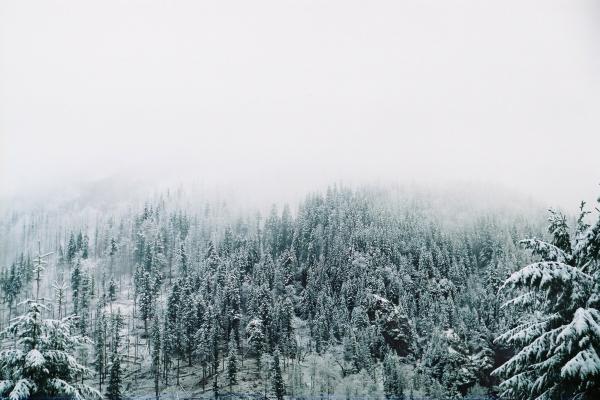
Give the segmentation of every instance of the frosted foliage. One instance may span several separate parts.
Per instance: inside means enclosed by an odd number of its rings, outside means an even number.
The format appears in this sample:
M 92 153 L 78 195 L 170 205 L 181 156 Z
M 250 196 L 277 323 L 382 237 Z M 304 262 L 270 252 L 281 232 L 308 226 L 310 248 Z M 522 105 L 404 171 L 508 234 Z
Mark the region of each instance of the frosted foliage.
M 544 218 L 535 210 L 480 206 L 459 196 L 414 191 L 410 188 L 352 188 L 335 186 L 322 193 L 311 194 L 294 210 L 274 208 L 265 214 L 219 198 L 213 199 L 179 188 L 113 205 L 109 199 L 97 207 L 86 207 L 87 198 L 96 198 L 101 189 L 58 207 L 10 212 L 0 219 L 0 231 L 9 254 L 0 253 L 7 261 L 0 270 L 0 323 L 4 328 L 24 313 L 6 333 L 0 349 L 0 397 L 15 400 L 56 396 L 83 399 L 98 395 L 79 382 L 94 386 L 110 400 L 156 397 L 226 398 L 231 393 L 247 393 L 272 399 L 308 397 L 402 399 L 417 398 L 456 399 L 504 393 L 518 399 L 583 396 L 598 399 L 598 313 L 600 302 L 597 270 L 598 228 L 587 214 L 572 231 L 567 219 L 554 210 L 549 237 L 544 237 Z M 40 249 L 53 250 L 42 278 L 33 273 Z M 50 307 L 18 304 L 19 299 L 36 296 L 39 282 L 39 300 Z M 88 376 L 85 366 L 93 367 L 94 375 Z M 79 317 L 61 319 L 72 312 Z M 93 345 L 84 337 L 93 334 Z M 280 371 L 274 366 L 277 352 Z
M 523 245 L 543 260 L 528 265 L 511 275 L 500 289 L 512 292 L 515 296 L 505 303 L 503 307 L 515 307 L 524 311 L 517 326 L 497 337 L 496 342 L 502 342 L 516 347 L 516 354 L 493 373 L 505 379 L 500 386 L 504 397 L 518 399 L 558 399 L 565 396 L 573 396 L 580 399 L 594 399 L 600 397 L 600 314 L 593 299 L 597 296 L 598 287 L 596 265 L 598 238 L 587 229 L 584 234 L 575 234 L 576 240 L 572 243 L 563 217 L 553 211 L 550 232 L 554 237 L 552 244 L 533 239 L 522 241 Z
M 546 260 L 551 261 L 555 261 L 565 263 L 570 261 L 572 257 L 556 246 L 538 239 L 533 238 L 531 239 L 525 239 L 520 242 L 526 249 L 530 249 L 533 253 L 539 255 Z
M 14 400 L 22 400 L 27 399 L 34 395 L 44 395 L 48 396 L 63 395 L 71 396 L 77 400 L 92 398 L 101 398 L 100 394 L 94 389 L 77 382 L 78 378 L 90 371 L 79 363 L 69 352 L 88 342 L 86 338 L 71 334 L 74 318 L 65 318 L 61 320 L 42 319 L 42 311 L 46 311 L 43 305 L 31 302 L 27 313 L 17 318 L 7 329 L 2 332 L 3 337 L 16 337 L 16 348 L 0 351 L 0 394 Z
M 543 302 L 550 312 L 557 312 L 563 310 L 572 310 L 584 302 L 593 284 L 593 278 L 575 267 L 559 262 L 538 262 L 529 265 L 514 273 L 507 279 L 501 289 L 509 287 L 513 289 L 529 288 L 543 295 L 537 298 L 529 293 L 519 295 L 508 303 L 514 305 L 530 305 L 534 301 L 543 299 Z

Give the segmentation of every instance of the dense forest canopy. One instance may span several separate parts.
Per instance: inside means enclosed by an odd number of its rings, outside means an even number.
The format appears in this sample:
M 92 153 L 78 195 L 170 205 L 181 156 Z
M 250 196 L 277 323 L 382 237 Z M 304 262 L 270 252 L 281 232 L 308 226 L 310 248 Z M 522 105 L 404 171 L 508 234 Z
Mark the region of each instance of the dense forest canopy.
M 553 210 L 548 233 L 543 211 L 530 204 L 514 207 L 478 203 L 454 193 L 374 187 L 355 189 L 334 185 L 323 192 L 308 195 L 296 208 L 274 206 L 266 213 L 236 209 L 223 201 L 192 198 L 182 189 L 162 192 L 142 201 L 100 209 L 74 204 L 7 211 L 0 222 L 0 258 L 6 262 L 1 274 L 3 350 L 0 354 L 0 391 L 16 400 L 35 394 L 68 394 L 85 399 L 103 395 L 114 400 L 129 396 L 164 396 L 168 394 L 215 396 L 226 393 L 257 393 L 280 399 L 286 396 L 403 397 L 460 398 L 475 394 L 527 398 L 597 393 L 600 364 L 593 359 L 600 337 L 598 303 L 596 263 L 598 242 L 586 212 L 568 228 L 570 219 Z M 563 346 L 553 354 L 554 366 L 534 371 L 527 366 L 550 362 L 539 354 L 526 353 L 532 344 L 547 350 L 562 339 Z M 575 322 L 571 328 L 578 344 L 555 329 L 569 325 L 575 316 L 588 324 L 588 332 Z M 564 374 L 560 368 L 577 354 L 578 345 L 586 358 Z M 553 389 L 548 382 L 562 376 L 565 384 Z M 545 274 L 556 278 L 550 288 Z M 516 304 L 523 308 L 518 313 L 509 306 Z M 552 339 L 543 335 L 554 328 Z M 543 383 L 535 379 L 545 373 Z M 565 346 L 573 353 L 567 358 Z

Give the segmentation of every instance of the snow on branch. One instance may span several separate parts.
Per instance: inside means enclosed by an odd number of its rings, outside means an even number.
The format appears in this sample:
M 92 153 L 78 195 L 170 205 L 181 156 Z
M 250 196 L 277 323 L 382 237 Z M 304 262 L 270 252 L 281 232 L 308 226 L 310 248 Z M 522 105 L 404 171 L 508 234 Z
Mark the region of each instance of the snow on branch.
M 550 261 L 555 261 L 563 263 L 569 263 L 573 257 L 556 246 L 547 242 L 534 238 L 530 239 L 525 239 L 520 241 L 520 244 L 525 248 L 531 250 L 533 254 L 541 256 L 543 260 Z
M 545 291 L 555 286 L 567 286 L 572 287 L 577 284 L 588 286 L 593 285 L 593 278 L 575 267 L 559 262 L 548 261 L 550 262 L 538 262 L 530 264 L 518 271 L 513 273 L 500 288 L 501 291 L 508 287 L 518 288 L 525 287 Z

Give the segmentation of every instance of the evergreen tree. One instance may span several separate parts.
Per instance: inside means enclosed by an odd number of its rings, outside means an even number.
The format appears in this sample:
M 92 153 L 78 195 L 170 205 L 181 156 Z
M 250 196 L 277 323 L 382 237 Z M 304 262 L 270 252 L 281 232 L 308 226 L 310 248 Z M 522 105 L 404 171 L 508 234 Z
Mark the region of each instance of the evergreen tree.
M 265 339 L 264 334 L 264 330 L 262 322 L 260 319 L 252 319 L 248 324 L 246 328 L 246 334 L 248 343 L 250 347 L 254 353 L 256 357 L 257 363 L 257 368 L 260 373 L 261 365 L 260 361 L 263 352 Z
M 198 323 L 197 300 L 192 287 L 190 279 L 184 279 L 181 296 L 181 301 L 179 305 L 179 321 L 182 351 L 182 357 L 184 353 L 188 360 L 188 366 L 192 366 L 192 358 L 194 350 L 196 346 L 195 341 L 196 333 L 198 329 Z
M 13 306 L 24 284 L 23 277 L 17 264 L 14 261 L 7 270 L 3 270 L 0 279 L 0 284 L 4 295 L 2 300 L 8 305 L 9 315 L 8 320 L 12 320 L 12 314 Z
M 237 357 L 237 346 L 233 337 L 230 339 L 228 347 L 227 370 L 227 376 L 229 384 L 230 391 L 231 393 L 232 386 L 237 383 L 238 364 Z
M 158 400 L 159 396 L 160 363 L 161 338 L 160 333 L 160 323 L 157 315 L 155 315 L 151 331 L 152 348 L 151 350 L 152 370 L 154 379 L 155 395 L 157 400 Z
M 77 252 L 77 248 L 75 240 L 75 238 L 72 232 L 71 231 L 67 248 L 67 260 L 69 264 L 72 263 L 75 258 Z
M 181 307 L 181 291 L 179 281 L 176 281 L 173 286 L 167 300 L 167 306 L 165 318 L 164 343 L 165 353 L 170 357 L 177 357 L 177 385 L 179 382 L 179 367 L 180 359 L 184 353 L 183 339 L 182 335 L 183 331 L 181 328 L 181 317 L 180 313 Z
M 517 295 L 506 304 L 521 312 L 518 325 L 498 337 L 497 341 L 517 347 L 517 353 L 493 373 L 505 379 L 500 385 L 504 396 L 516 399 L 560 399 L 570 397 L 582 399 L 595 399 L 600 397 L 600 301 L 600 267 L 599 261 L 600 237 L 600 217 L 594 226 L 585 225 L 583 216 L 579 218 L 574 241 L 565 217 L 556 211 L 551 211 L 549 230 L 553 238 L 550 243 L 535 239 L 524 240 L 523 244 L 540 260 L 524 267 L 510 276 L 501 288 Z
M 77 259 L 73 268 L 71 272 L 71 293 L 73 305 L 73 314 L 79 316 L 79 300 L 81 287 L 82 277 L 81 263 L 79 259 Z
M 218 378 L 219 356 L 219 334 L 220 336 L 219 322 L 214 318 L 209 319 L 210 329 L 210 340 L 212 355 L 212 370 L 214 378 L 213 381 L 213 389 L 214 397 L 218 399 L 219 393 Z
M 106 396 L 108 400 L 123 400 L 122 389 L 122 372 L 120 362 L 120 357 L 117 351 L 114 350 L 111 357 L 111 363 L 109 376 L 109 380 L 107 389 Z
M 98 375 L 100 391 L 101 390 L 104 379 L 104 373 L 106 365 L 106 335 L 107 327 L 106 316 L 104 312 L 101 308 L 101 302 L 98 306 L 96 321 L 94 336 L 94 345 L 95 353 L 94 366 Z
M 120 350 L 121 342 L 121 330 L 124 328 L 125 324 L 124 318 L 121 312 L 120 308 L 118 308 L 116 313 L 110 315 L 112 318 L 110 330 L 111 342 L 112 340 L 111 348 L 113 352 L 117 352 Z
M 114 261 L 116 254 L 118 250 L 117 243 L 114 237 L 113 236 L 110 240 L 109 255 L 110 260 L 109 261 L 109 272 L 112 278 L 112 276 L 114 268 Z
M 83 271 L 81 275 L 81 280 L 79 290 L 79 304 L 78 308 L 79 316 L 78 324 L 81 331 L 82 335 L 86 335 L 88 330 L 89 320 L 89 309 L 92 295 L 93 291 L 92 284 L 92 280 L 88 271 Z
M 83 235 L 81 231 L 79 231 L 76 238 L 76 251 L 79 252 L 80 252 L 83 247 Z
M 278 349 L 276 349 L 273 354 L 272 376 L 273 382 L 273 390 L 277 400 L 283 400 L 285 395 L 285 387 L 281 370 L 279 356 L 280 358 L 280 353 Z
M 179 269 L 181 276 L 183 276 L 187 275 L 188 271 L 188 258 L 183 242 L 180 246 L 178 254 L 179 268 Z
M 82 244 L 81 247 L 81 255 L 82 259 L 87 259 L 89 255 L 89 238 L 86 233 L 86 235 L 83 238 Z
M 3 340 L 12 335 L 17 338 L 16 346 L 11 348 L 0 351 L 0 394 L 14 400 L 25 400 L 35 396 L 55 396 L 59 395 L 70 396 L 78 400 L 102 397 L 93 387 L 77 382 L 79 378 L 91 372 L 78 362 L 71 351 L 90 342 L 86 337 L 72 335 L 75 318 L 69 317 L 59 320 L 43 319 L 42 313 L 48 311 L 44 305 L 29 300 L 29 309 L 25 314 L 18 317 L 2 334 Z
M 136 296 L 138 297 L 140 316 L 144 323 L 144 333 L 147 337 L 148 329 L 148 322 L 153 318 L 155 310 L 156 299 L 158 295 L 162 281 L 162 276 L 160 271 L 157 267 L 151 246 L 147 246 L 143 263 L 137 266 L 134 278 Z
M 117 243 L 115 239 L 116 238 L 111 238 L 110 243 L 110 247 L 109 254 L 111 257 L 115 255 L 116 254 L 118 250 Z
M 108 298 L 112 311 L 112 304 L 117 298 L 117 286 L 113 276 L 111 276 L 108 286 Z
M 401 372 L 399 368 L 399 362 L 397 356 L 390 351 L 385 356 L 383 364 L 383 386 L 386 399 L 391 400 L 404 400 L 404 386 Z

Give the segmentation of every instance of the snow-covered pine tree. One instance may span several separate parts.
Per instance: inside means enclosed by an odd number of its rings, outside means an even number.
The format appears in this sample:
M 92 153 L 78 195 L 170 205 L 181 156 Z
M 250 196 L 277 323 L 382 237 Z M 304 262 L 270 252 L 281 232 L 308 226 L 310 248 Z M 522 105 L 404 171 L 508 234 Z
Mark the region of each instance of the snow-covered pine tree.
M 78 324 L 82 335 L 87 335 L 88 328 L 89 322 L 89 309 L 91 300 L 91 296 L 93 292 L 92 285 L 92 280 L 88 270 L 82 272 L 80 285 L 79 296 L 79 304 L 78 309 L 79 313 Z
M 273 383 L 273 390 L 277 400 L 283 400 L 285 393 L 285 387 L 280 365 L 280 359 L 279 361 L 280 354 L 279 349 L 275 349 L 273 353 L 272 375 Z
M 246 333 L 248 344 L 250 348 L 254 353 L 256 357 L 257 363 L 257 370 L 260 374 L 261 365 L 260 361 L 264 346 L 265 338 L 263 325 L 262 320 L 256 318 L 251 320 L 248 324 L 246 328 Z
M 101 398 L 100 393 L 90 386 L 78 382 L 79 378 L 91 372 L 77 361 L 71 351 L 89 342 L 88 338 L 73 334 L 76 317 L 67 317 L 60 320 L 44 319 L 41 313 L 48 311 L 46 306 L 30 300 L 28 304 L 29 308 L 25 314 L 18 317 L 7 329 L 2 332 L 2 337 L 16 336 L 16 347 L 0 351 L 0 395 L 8 397 L 12 400 L 23 400 L 28 399 L 35 395 L 50 396 L 62 395 L 72 397 L 77 400 L 96 398 Z
M 107 322 L 105 313 L 101 306 L 100 302 L 97 308 L 95 329 L 94 332 L 94 349 L 95 351 L 94 366 L 98 375 L 98 381 L 100 390 L 102 390 L 102 385 L 104 381 L 104 372 L 106 365 L 106 340 Z
M 75 240 L 75 238 L 73 232 L 71 232 L 67 248 L 67 259 L 68 263 L 72 262 L 76 256 L 77 250 L 77 246 Z
M 79 299 L 81 287 L 82 278 L 81 261 L 76 257 L 74 266 L 71 272 L 71 290 L 72 296 L 71 294 L 73 305 L 73 314 L 79 315 Z
M 111 315 L 110 334 L 112 343 L 111 344 L 111 349 L 114 353 L 114 351 L 119 351 L 121 344 L 121 331 L 125 326 L 125 321 L 120 309 L 121 308 L 117 308 L 117 312 Z
M 168 380 L 168 370 L 171 363 L 171 354 L 169 353 L 170 347 L 168 338 L 167 323 L 168 323 L 166 317 L 164 320 L 161 348 L 163 357 L 162 356 L 163 374 L 163 380 L 165 385 L 168 385 L 169 381 Z
M 117 298 L 117 286 L 113 276 L 111 275 L 108 286 L 108 299 L 110 306 L 111 312 L 112 310 L 112 304 Z
M 177 254 L 178 265 L 180 274 L 180 276 L 186 276 L 188 272 L 188 257 L 185 248 L 184 244 L 182 243 Z
M 157 315 L 155 315 L 153 323 L 151 330 L 152 350 L 151 355 L 152 359 L 152 370 L 154 379 L 155 395 L 157 400 L 159 399 L 159 389 L 160 367 L 160 356 L 161 346 L 160 327 L 160 323 L 159 319 Z
M 169 362 L 173 357 L 177 357 L 177 385 L 179 382 L 179 369 L 180 359 L 183 352 L 181 320 L 180 310 L 181 308 L 181 293 L 180 282 L 178 279 L 173 285 L 167 300 L 166 313 L 164 319 L 164 335 L 163 339 L 164 343 L 164 353 Z M 167 374 L 167 370 L 165 367 L 165 374 Z
M 24 278 L 20 269 L 16 262 L 13 262 L 10 267 L 2 271 L 0 278 L 0 285 L 4 294 L 3 301 L 7 304 L 9 313 L 8 318 L 9 322 L 12 318 L 12 310 L 18 295 L 19 295 L 24 283 Z
M 387 400 L 404 400 L 404 387 L 403 380 L 399 366 L 399 361 L 397 356 L 390 350 L 385 356 L 383 364 L 383 384 L 385 396 Z
M 227 371 L 227 376 L 229 384 L 229 389 L 231 393 L 232 388 L 237 382 L 238 365 L 237 364 L 237 347 L 235 339 L 232 335 L 228 345 Z
M 239 277 L 239 270 L 235 267 L 230 267 L 226 274 L 226 280 L 224 290 L 224 302 L 227 327 L 230 336 L 234 336 L 236 347 L 238 346 L 240 337 L 239 329 L 241 315 L 239 285 L 240 280 Z
M 116 350 L 113 350 L 111 357 L 111 364 L 110 368 L 109 381 L 107 389 L 106 397 L 110 400 L 120 400 L 123 398 L 121 390 L 122 382 L 122 372 L 120 362 L 120 356 Z
M 535 239 L 524 240 L 523 243 L 539 260 L 512 274 L 500 289 L 509 290 L 517 296 L 505 304 L 522 311 L 519 324 L 498 337 L 495 341 L 507 343 L 516 348 L 517 352 L 510 360 L 493 372 L 505 380 L 500 385 L 503 396 L 513 399 L 536 399 L 540 400 L 568 398 L 583 399 L 600 399 L 600 313 L 599 309 L 600 277 L 600 217 L 593 226 L 586 225 L 582 206 L 582 215 L 579 219 L 573 240 L 565 217 L 558 212 L 551 210 L 549 230 L 553 238 L 550 243 Z
M 81 249 L 82 258 L 85 259 L 87 259 L 89 255 L 89 238 L 86 233 L 83 238 Z
M 211 361 L 212 359 L 213 383 L 213 389 L 214 397 L 218 399 L 219 393 L 218 378 L 219 356 L 219 339 L 220 335 L 219 324 L 217 320 L 213 317 L 210 321 L 211 326 L 210 331 L 211 339 L 210 337 L 212 356 Z
M 196 333 L 196 346 L 195 353 L 196 357 L 199 361 L 202 368 L 202 377 L 201 381 L 202 389 L 205 389 L 207 374 L 207 368 L 208 368 L 212 353 L 211 348 L 211 342 L 209 334 L 210 330 L 205 320 Z M 163 351 L 163 358 L 169 357 Z
M 134 277 L 135 293 L 138 298 L 137 302 L 139 308 L 140 316 L 144 323 L 144 335 L 147 336 L 148 330 L 148 322 L 151 321 L 154 315 L 156 297 L 161 285 L 161 274 L 157 269 L 154 260 L 154 255 L 151 246 L 147 246 L 146 249 L 143 263 L 138 265 Z
M 190 277 L 186 277 L 182 282 L 181 301 L 179 306 L 178 317 L 180 321 L 178 330 L 180 330 L 182 351 L 181 358 L 186 357 L 188 361 L 188 366 L 192 366 L 192 358 L 196 343 L 195 342 L 195 335 L 198 329 L 198 321 L 197 300 Z

